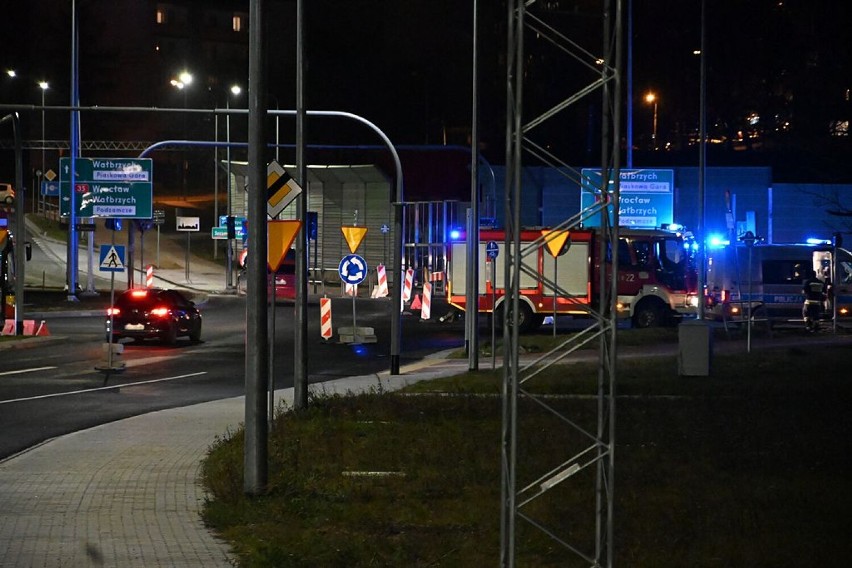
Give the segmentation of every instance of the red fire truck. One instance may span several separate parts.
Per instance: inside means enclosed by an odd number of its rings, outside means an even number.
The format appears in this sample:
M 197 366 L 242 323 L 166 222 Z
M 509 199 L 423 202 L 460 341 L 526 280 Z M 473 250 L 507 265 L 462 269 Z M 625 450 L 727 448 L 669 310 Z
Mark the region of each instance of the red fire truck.
M 618 308 L 620 317 L 631 317 L 634 327 L 660 326 L 676 317 L 695 315 L 697 307 L 697 272 L 693 262 L 693 239 L 685 233 L 667 229 L 623 229 L 619 231 L 618 270 Z M 519 331 L 536 329 L 547 315 L 563 315 L 588 316 L 591 309 L 597 309 L 599 294 L 600 253 L 599 234 L 595 229 L 572 230 L 555 257 L 545 242 L 546 229 L 528 229 L 520 232 L 522 254 L 532 246 L 532 254 L 524 255 L 520 278 Z M 480 313 L 496 313 L 499 322 L 505 296 L 504 267 L 505 258 L 505 232 L 501 230 L 481 230 L 479 248 L 479 291 L 478 309 Z M 451 244 L 449 252 L 447 294 L 449 304 L 461 310 L 466 310 L 467 246 L 463 239 Z M 607 245 L 605 263 L 610 264 L 611 250 Z

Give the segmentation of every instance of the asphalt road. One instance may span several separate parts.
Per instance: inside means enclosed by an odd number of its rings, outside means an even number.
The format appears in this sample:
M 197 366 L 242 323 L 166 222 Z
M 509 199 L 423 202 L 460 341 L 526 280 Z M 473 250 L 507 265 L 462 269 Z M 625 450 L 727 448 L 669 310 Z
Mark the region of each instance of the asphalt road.
M 193 343 L 181 339 L 175 348 L 154 342 L 128 343 L 121 358 L 126 364 L 125 372 L 107 377 L 95 368 L 102 362 L 103 317 L 50 318 L 49 325 L 53 337 L 48 341 L 26 349 L 3 349 L 0 368 L 0 459 L 56 436 L 154 410 L 243 395 L 245 371 L 245 298 L 216 296 L 202 306 L 203 322 L 202 342 Z M 336 336 L 329 343 L 320 338 L 318 306 L 309 307 L 308 373 L 311 384 L 344 376 L 370 374 L 390 369 L 390 303 L 386 300 L 359 299 L 356 304 L 357 325 L 374 327 L 378 343 L 357 345 L 339 343 Z M 404 316 L 401 360 L 404 364 L 437 351 L 462 346 L 464 323 L 421 322 L 416 316 Z M 276 309 L 275 343 L 272 350 L 275 389 L 293 386 L 293 304 L 279 304 Z M 333 299 L 334 328 L 351 323 L 352 307 L 351 299 Z M 434 314 L 443 314 L 440 299 L 433 306 Z

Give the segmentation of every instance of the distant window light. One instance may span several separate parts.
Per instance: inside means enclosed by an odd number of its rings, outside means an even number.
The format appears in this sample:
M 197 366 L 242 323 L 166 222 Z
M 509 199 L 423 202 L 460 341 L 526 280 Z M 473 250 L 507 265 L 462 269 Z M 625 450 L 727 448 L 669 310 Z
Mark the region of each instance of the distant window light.
M 232 28 L 234 32 L 242 32 L 246 31 L 247 16 L 242 13 L 235 13 L 232 18 Z
M 749 125 L 755 125 L 759 123 L 760 119 L 759 115 L 756 113 L 750 113 L 752 114 L 748 115 L 747 120 Z
M 156 23 L 160 25 L 166 24 L 168 22 L 167 13 L 166 9 L 161 8 L 157 8 L 156 13 Z
M 848 89 L 848 87 L 845 91 L 845 99 L 847 102 L 850 101 L 850 94 L 852 91 L 852 89 Z
M 830 126 L 830 132 L 831 136 L 838 137 L 849 137 L 849 120 L 843 120 L 841 121 L 833 121 Z

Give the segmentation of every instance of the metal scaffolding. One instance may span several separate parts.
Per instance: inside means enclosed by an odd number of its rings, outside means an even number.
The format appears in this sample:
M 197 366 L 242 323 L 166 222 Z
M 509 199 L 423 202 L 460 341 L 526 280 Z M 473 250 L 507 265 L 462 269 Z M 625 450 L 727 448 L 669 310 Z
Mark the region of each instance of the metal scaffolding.
M 515 567 L 518 549 L 524 546 L 519 520 L 558 543 L 575 562 L 596 567 L 613 565 L 613 524 L 615 442 L 617 254 L 618 231 L 620 112 L 621 102 L 622 0 L 602 0 L 603 43 L 601 56 L 582 47 L 550 22 L 559 3 L 530 0 L 508 0 L 506 176 L 504 211 L 506 230 L 506 252 L 505 275 L 508 310 L 504 310 L 504 344 L 501 479 L 501 567 Z M 552 150 L 553 130 L 541 127 L 593 93 L 601 93 L 601 180 L 613 180 L 609 183 L 583 179 L 584 185 L 598 184 L 596 204 L 561 222 L 554 230 L 571 230 L 596 215 L 601 219 L 599 258 L 607 258 L 609 262 L 600 262 L 598 304 L 589 308 L 589 326 L 532 363 L 520 364 L 518 334 L 521 273 L 532 274 L 543 280 L 536 267 L 523 261 L 541 246 L 543 239 L 521 246 L 521 168 L 528 162 L 544 163 L 576 182 L 582 181 L 580 172 Z M 595 418 L 590 424 L 569 414 L 552 399 L 535 392 L 533 377 L 590 342 L 597 342 L 599 350 Z M 545 44 L 573 62 L 588 74 L 588 82 L 537 115 L 524 100 L 524 84 L 530 77 L 530 61 L 560 66 L 553 57 L 535 59 L 535 53 L 525 53 L 525 48 L 535 48 Z M 554 456 L 554 466 L 546 472 L 532 472 L 520 467 L 519 456 L 524 454 L 524 445 L 535 444 L 529 432 L 519 435 L 526 412 L 542 411 L 554 417 L 565 430 L 565 456 Z M 595 493 L 577 501 L 590 506 L 570 513 L 587 528 L 562 535 L 537 514 L 536 503 L 544 499 L 556 499 L 570 482 L 577 493 L 591 489 Z M 566 12 L 560 12 L 559 21 L 565 24 Z M 547 281 L 558 291 L 560 283 Z M 558 435 L 551 431 L 535 435 Z M 531 32 L 525 42 L 525 30 Z
M 82 150 L 89 151 L 142 151 L 151 146 L 152 142 L 148 141 L 93 140 L 82 140 L 80 146 Z M 22 149 L 33 150 L 41 149 L 44 150 L 68 150 L 70 145 L 68 140 L 24 140 L 22 144 Z M 0 140 L 0 149 L 11 149 L 11 142 L 7 140 Z M 183 145 L 175 144 L 163 150 L 181 150 Z

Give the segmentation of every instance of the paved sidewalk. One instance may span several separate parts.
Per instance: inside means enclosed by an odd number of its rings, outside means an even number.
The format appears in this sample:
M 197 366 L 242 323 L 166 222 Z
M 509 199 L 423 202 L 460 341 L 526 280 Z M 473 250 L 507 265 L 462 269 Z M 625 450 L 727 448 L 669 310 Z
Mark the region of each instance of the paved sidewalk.
M 234 565 L 226 544 L 210 534 L 201 523 L 200 511 L 205 496 L 198 480 L 200 464 L 212 442 L 238 427 L 244 419 L 244 397 L 240 397 L 151 413 L 111 423 L 57 438 L 0 462 L 0 567 L 222 567 Z M 404 367 L 403 375 L 390 377 L 387 373 L 342 379 L 311 386 L 328 394 L 366 391 L 381 384 L 388 391 L 419 380 L 455 374 L 466 370 L 466 361 L 434 358 Z M 292 389 L 276 391 L 276 403 L 292 401 Z

